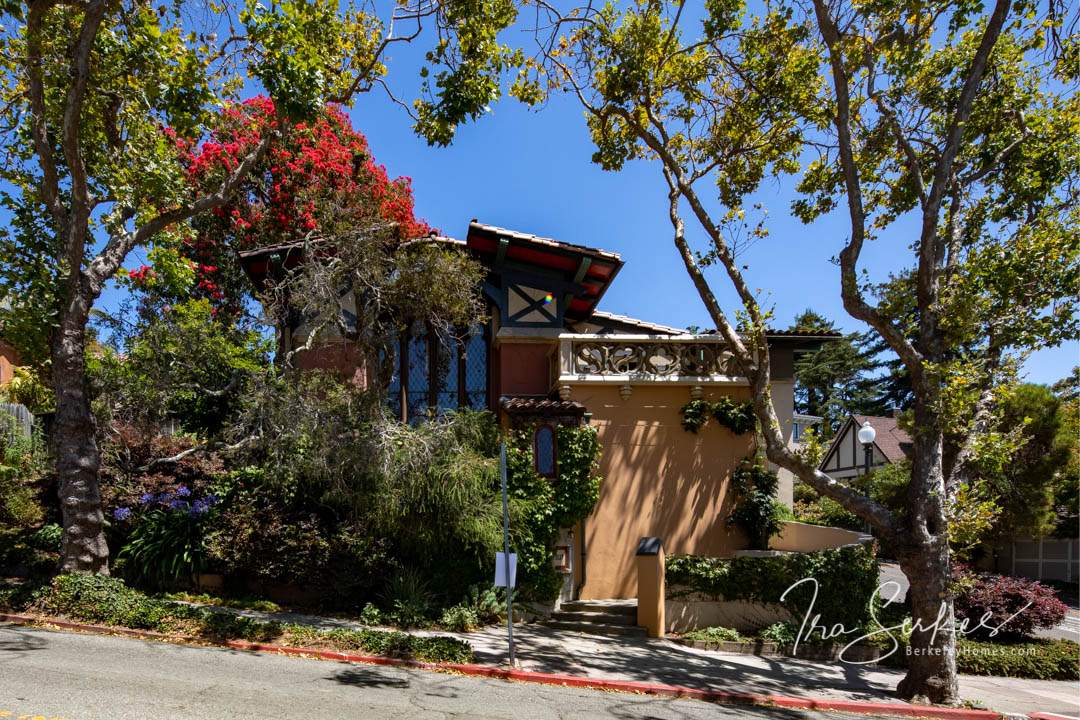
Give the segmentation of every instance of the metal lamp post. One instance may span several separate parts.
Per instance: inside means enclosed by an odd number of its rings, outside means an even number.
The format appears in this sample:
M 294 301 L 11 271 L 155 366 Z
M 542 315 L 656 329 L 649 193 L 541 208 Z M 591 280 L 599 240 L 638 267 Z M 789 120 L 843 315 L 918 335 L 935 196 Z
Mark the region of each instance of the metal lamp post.
M 857 436 L 858 441 L 863 444 L 864 449 L 865 467 L 864 474 L 868 475 L 870 471 L 872 458 L 872 450 L 873 444 L 876 438 L 876 432 L 869 422 L 865 421 L 858 431 Z

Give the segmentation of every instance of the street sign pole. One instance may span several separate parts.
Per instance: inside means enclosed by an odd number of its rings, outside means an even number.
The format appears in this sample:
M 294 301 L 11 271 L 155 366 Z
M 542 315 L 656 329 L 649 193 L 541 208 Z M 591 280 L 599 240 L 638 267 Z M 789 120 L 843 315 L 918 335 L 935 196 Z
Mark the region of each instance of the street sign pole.
M 512 602 L 514 590 L 511 573 L 511 563 L 509 529 L 506 444 L 503 440 L 500 449 L 500 468 L 503 511 L 504 561 L 505 578 L 507 591 L 507 629 L 509 653 L 509 663 L 511 667 L 515 667 L 515 649 L 513 635 L 513 621 Z

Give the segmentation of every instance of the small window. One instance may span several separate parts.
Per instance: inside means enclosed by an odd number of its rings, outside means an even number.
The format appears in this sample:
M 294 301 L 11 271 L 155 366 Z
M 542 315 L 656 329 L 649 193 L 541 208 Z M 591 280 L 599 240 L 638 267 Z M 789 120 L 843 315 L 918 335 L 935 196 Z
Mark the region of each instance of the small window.
M 555 435 L 554 428 L 549 425 L 540 425 L 534 433 L 534 462 L 536 473 L 543 477 L 554 478 L 556 474 L 555 441 Z

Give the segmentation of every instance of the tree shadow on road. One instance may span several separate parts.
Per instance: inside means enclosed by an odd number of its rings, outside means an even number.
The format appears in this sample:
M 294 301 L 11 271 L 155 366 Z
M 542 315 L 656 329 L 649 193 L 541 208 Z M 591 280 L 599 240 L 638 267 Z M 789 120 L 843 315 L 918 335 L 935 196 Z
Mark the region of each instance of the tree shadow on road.
M 396 677 L 378 667 L 357 665 L 339 671 L 330 678 L 343 685 L 365 688 L 387 688 L 402 689 L 410 687 L 411 683 L 407 677 Z
M 0 626 L 0 658 L 10 658 L 9 653 L 21 653 L 30 651 L 46 649 L 49 641 L 40 634 L 31 630 L 12 626 L 4 627 Z

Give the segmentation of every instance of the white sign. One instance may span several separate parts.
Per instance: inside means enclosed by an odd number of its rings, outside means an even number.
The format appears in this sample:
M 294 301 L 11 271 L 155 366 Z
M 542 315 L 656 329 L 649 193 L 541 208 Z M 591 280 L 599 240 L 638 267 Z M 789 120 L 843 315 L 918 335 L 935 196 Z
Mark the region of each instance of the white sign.
M 495 580 L 494 585 L 497 587 L 507 587 L 506 578 L 506 567 L 505 554 L 502 552 L 496 552 Z M 516 587 L 516 573 L 517 557 L 516 553 L 510 553 L 510 587 Z

